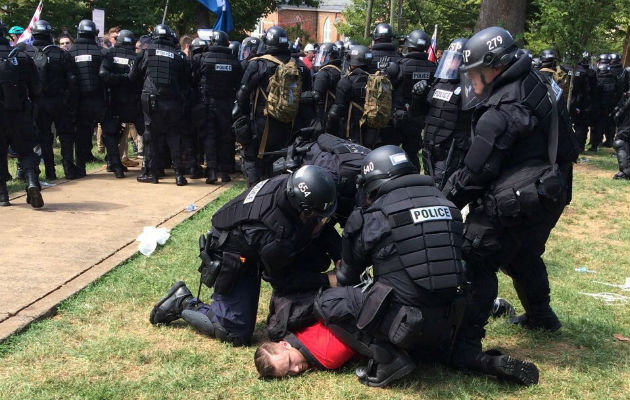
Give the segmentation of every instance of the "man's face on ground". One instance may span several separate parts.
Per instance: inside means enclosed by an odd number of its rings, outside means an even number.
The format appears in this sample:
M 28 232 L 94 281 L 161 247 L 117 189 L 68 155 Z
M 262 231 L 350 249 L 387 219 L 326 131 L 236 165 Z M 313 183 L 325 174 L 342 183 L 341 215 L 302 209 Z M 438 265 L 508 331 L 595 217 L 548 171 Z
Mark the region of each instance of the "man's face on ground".
M 308 368 L 308 364 L 305 358 L 298 350 L 294 348 L 286 341 L 281 341 L 275 344 L 277 347 L 277 353 L 270 356 L 270 364 L 273 366 L 274 372 L 272 376 L 276 377 L 295 376 L 303 372 Z

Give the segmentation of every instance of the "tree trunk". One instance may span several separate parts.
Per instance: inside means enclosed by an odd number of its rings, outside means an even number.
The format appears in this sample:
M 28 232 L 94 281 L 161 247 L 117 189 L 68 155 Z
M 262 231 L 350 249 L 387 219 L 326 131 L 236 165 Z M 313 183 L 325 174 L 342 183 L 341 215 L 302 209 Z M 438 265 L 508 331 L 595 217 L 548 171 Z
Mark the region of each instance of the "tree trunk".
M 488 27 L 495 26 L 500 26 L 508 30 L 514 36 L 523 33 L 525 24 L 526 16 L 527 0 L 482 0 L 478 19 L 475 28 L 475 33 Z
M 202 29 L 206 29 L 211 28 L 209 11 L 207 8 L 200 3 L 199 2 L 196 6 L 196 14 L 197 26 Z
M 364 39 L 367 39 L 370 31 L 371 21 L 372 12 L 373 4 L 373 0 L 368 0 L 368 3 L 366 15 L 366 21 L 364 31 Z

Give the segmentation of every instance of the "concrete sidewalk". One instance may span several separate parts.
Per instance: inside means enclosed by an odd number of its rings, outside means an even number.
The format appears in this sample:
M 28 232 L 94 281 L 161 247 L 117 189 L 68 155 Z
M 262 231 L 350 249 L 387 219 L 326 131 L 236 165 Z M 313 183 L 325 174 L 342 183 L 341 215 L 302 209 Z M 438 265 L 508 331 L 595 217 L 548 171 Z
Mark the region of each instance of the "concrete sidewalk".
M 172 228 L 195 213 L 184 211 L 187 205 L 194 204 L 199 210 L 231 185 L 206 185 L 204 179 L 190 180 L 188 186 L 176 187 L 172 172 L 157 184 L 143 184 L 135 181 L 140 169 L 130 169 L 125 179 L 118 179 L 103 169 L 89 173 L 87 177 L 73 181 L 56 180 L 57 186 L 46 188 L 42 193 L 46 205 L 37 211 L 26 204 L 24 191 L 11 196 L 11 207 L 0 207 L 0 342 L 39 319 L 54 314 L 57 305 L 136 253 L 138 244 L 135 240 L 145 226 L 160 226 Z

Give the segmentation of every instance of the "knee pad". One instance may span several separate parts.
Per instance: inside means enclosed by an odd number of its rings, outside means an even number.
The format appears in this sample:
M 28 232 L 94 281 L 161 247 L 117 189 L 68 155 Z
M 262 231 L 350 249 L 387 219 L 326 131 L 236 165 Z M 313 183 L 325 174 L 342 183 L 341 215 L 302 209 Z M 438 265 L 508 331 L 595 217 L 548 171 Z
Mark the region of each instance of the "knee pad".
M 236 346 L 246 345 L 249 340 L 241 335 L 230 332 L 217 322 L 212 322 L 207 314 L 201 311 L 187 309 L 182 312 L 181 317 L 198 331 L 211 337 L 215 337 L 221 341 L 230 343 Z
M 613 148 L 616 150 L 622 149 L 626 143 L 625 141 L 619 139 L 615 139 L 613 143 Z

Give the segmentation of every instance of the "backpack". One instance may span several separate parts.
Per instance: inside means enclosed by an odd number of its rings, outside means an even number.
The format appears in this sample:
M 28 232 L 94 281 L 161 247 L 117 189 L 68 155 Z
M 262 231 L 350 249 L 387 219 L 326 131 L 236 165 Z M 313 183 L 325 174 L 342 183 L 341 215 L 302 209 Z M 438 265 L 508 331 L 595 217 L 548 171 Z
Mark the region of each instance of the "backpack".
M 366 86 L 365 102 L 360 123 L 362 125 L 366 122 L 368 127 L 376 129 L 382 129 L 387 125 L 391 117 L 392 103 L 392 85 L 387 75 L 380 70 L 373 74 L 369 74 Z
M 283 63 L 274 56 L 266 55 L 259 58 L 274 62 L 278 65 L 274 74 L 269 79 L 267 90 L 267 99 L 264 111 L 265 116 L 270 116 L 283 123 L 289 123 L 293 122 L 298 113 L 302 87 L 302 81 L 300 72 L 294 59 L 291 59 L 288 63 Z

